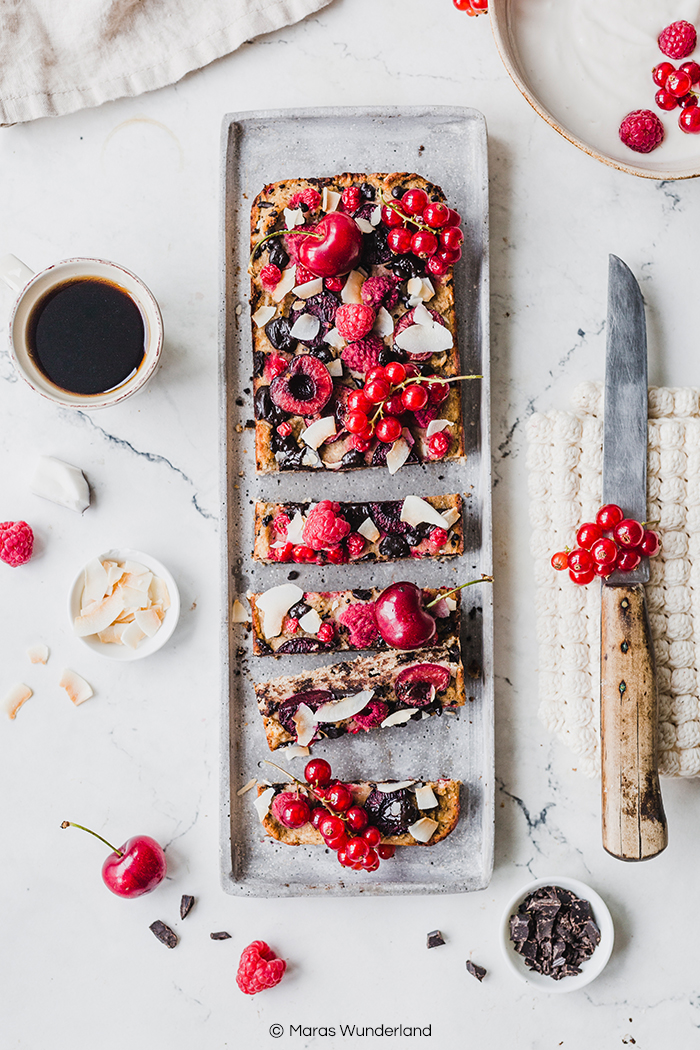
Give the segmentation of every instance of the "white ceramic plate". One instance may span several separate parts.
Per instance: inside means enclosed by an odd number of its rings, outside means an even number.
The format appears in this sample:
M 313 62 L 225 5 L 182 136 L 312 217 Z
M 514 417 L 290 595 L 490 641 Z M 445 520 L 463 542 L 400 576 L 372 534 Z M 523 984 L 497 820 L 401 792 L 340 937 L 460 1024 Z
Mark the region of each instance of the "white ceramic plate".
M 522 887 L 509 901 L 501 920 L 500 937 L 503 954 L 511 971 L 526 984 L 538 990 L 550 993 L 562 993 L 579 990 L 591 982 L 602 972 L 610 957 L 614 942 L 614 930 L 612 918 L 606 904 L 597 892 L 581 881 L 564 876 L 555 875 L 535 880 Z M 548 976 L 531 971 L 527 966 L 523 957 L 516 952 L 510 937 L 509 920 L 525 897 L 541 887 L 552 885 L 566 889 L 589 902 L 592 908 L 595 921 L 600 930 L 601 940 L 590 958 L 581 964 L 581 973 L 557 981 Z
M 143 658 L 152 654 L 161 648 L 173 634 L 180 615 L 180 599 L 178 587 L 172 575 L 167 568 L 154 558 L 144 552 L 127 548 L 114 548 L 97 556 L 102 561 L 107 560 L 122 561 L 129 560 L 142 563 L 156 576 L 162 579 L 167 585 L 171 604 L 164 617 L 159 630 L 152 638 L 144 638 L 136 649 L 120 644 L 101 642 L 95 634 L 78 639 L 94 652 L 102 656 L 121 661 L 131 661 Z M 71 586 L 68 601 L 68 614 L 72 630 L 75 618 L 80 614 L 81 597 L 84 585 L 84 565 L 82 565 Z

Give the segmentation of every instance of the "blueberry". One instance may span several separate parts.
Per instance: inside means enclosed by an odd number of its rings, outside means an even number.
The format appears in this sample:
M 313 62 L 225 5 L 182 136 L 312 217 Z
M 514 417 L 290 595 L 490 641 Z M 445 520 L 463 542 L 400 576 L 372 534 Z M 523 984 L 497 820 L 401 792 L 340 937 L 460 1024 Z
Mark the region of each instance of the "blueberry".
M 376 193 L 375 188 L 370 184 L 365 182 L 360 185 L 360 191 L 364 199 L 372 201 L 376 199 Z
M 263 375 L 265 363 L 265 355 L 263 351 L 255 350 L 253 355 L 254 363 L 253 374 L 254 378 L 259 378 Z
M 372 591 L 363 589 L 353 589 L 351 593 L 358 601 L 364 602 L 368 602 L 372 600 Z
M 318 359 L 324 363 L 330 362 L 333 358 L 333 351 L 326 343 L 322 343 L 319 347 L 312 347 L 311 344 L 307 343 L 310 347 L 310 352 Z
M 271 344 L 276 350 L 284 352 L 295 352 L 297 341 L 290 336 L 291 325 L 289 319 L 285 317 L 279 317 L 271 321 L 265 326 L 265 330 L 267 337 Z
M 280 239 L 274 239 L 270 242 L 269 255 L 269 262 L 277 266 L 280 270 L 284 270 L 289 265 L 289 256 L 281 242 Z
M 352 503 L 344 505 L 343 515 L 350 525 L 353 532 L 357 532 L 361 524 L 369 517 L 371 517 L 371 509 L 370 504 L 362 503 Z M 364 464 L 364 455 L 358 454 L 362 457 L 360 466 Z
M 288 613 L 289 618 L 299 619 L 305 615 L 306 613 L 310 611 L 310 606 L 302 601 L 300 601 L 291 608 Z
M 348 469 L 365 466 L 365 455 L 356 449 L 351 449 L 344 454 L 341 460 L 341 467 Z
M 287 418 L 287 413 L 274 404 L 270 396 L 269 386 L 265 385 L 259 387 L 255 395 L 254 402 L 256 420 L 268 421 L 274 428 Z
M 362 264 L 367 268 L 376 265 L 387 263 L 394 258 L 394 254 L 388 246 L 387 238 L 388 236 L 388 229 L 382 225 L 378 227 L 370 234 L 363 235 L 363 245 Z
M 391 192 L 393 198 L 398 199 L 402 198 L 406 191 L 405 187 L 399 186 L 395 186 Z
M 405 788 L 392 792 L 381 792 L 374 788 L 364 803 L 365 808 L 370 818 L 370 823 L 375 824 L 383 835 L 397 835 L 406 832 L 409 827 L 419 819 L 420 815 L 409 789 Z
M 409 556 L 410 551 L 407 542 L 403 536 L 391 535 L 387 535 L 381 541 L 378 548 L 380 553 L 384 556 L 390 558 L 401 558 Z
M 393 349 L 385 347 L 379 352 L 378 359 L 379 365 L 385 365 L 392 361 L 404 361 L 407 357 L 406 353 L 395 345 Z

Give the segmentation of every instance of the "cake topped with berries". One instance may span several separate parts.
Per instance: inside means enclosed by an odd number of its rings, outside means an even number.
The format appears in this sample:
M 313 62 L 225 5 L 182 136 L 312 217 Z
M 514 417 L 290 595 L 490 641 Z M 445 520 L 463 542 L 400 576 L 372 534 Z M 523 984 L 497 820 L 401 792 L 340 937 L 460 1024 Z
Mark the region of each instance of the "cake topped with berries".
M 461 457 L 464 452 L 452 268 L 461 255 L 460 215 L 448 206 L 441 189 L 416 174 L 344 174 L 334 177 L 286 180 L 266 186 L 254 201 L 251 216 L 251 291 L 256 431 L 256 464 L 258 472 L 325 469 L 342 470 L 378 465 L 394 473 L 405 464 Z

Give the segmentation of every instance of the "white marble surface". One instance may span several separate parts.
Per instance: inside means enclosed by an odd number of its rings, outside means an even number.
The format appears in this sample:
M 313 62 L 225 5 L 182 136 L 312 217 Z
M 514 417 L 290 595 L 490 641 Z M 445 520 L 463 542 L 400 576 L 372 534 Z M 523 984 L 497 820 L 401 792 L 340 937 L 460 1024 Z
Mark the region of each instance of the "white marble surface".
M 700 783 L 664 782 L 671 841 L 666 854 L 643 866 L 625 866 L 602 853 L 597 785 L 575 773 L 571 756 L 550 741 L 537 719 L 537 673 L 524 458 L 524 421 L 532 410 L 563 406 L 580 378 L 602 376 L 608 251 L 621 255 L 639 276 L 647 300 L 652 382 L 697 384 L 697 233 L 700 185 L 647 182 L 622 175 L 580 154 L 535 117 L 500 67 L 486 18 L 467 19 L 448 2 L 337 0 L 320 16 L 251 45 L 166 90 L 71 116 L 3 130 L 0 136 L 0 254 L 11 250 L 35 269 L 72 254 L 110 257 L 139 272 L 161 303 L 168 337 L 164 365 L 146 394 L 93 416 L 53 409 L 15 378 L 6 353 L 0 353 L 1 519 L 27 518 L 37 530 L 38 553 L 23 569 L 0 568 L 1 687 L 24 678 L 36 691 L 14 722 L 0 723 L 2 823 L 0 970 L 3 1050 L 115 1050 L 119 1047 L 352 1047 L 519 1048 L 697 1045 L 700 1016 L 695 907 Z M 497 621 L 497 866 L 489 889 L 468 896 L 395 899 L 240 900 L 223 894 L 218 877 L 218 481 L 217 376 L 219 125 L 227 110 L 342 104 L 465 104 L 483 110 L 489 127 L 491 178 L 494 478 Z M 529 877 L 559 872 L 584 879 L 605 896 L 616 922 L 616 948 L 604 975 L 582 992 L 540 997 L 516 982 L 500 958 L 497 932 L 502 906 Z M 67 629 L 66 587 L 84 557 L 116 544 L 149 550 L 171 568 L 182 588 L 183 618 L 169 646 L 147 660 L 114 666 L 86 651 Z M 153 894 L 132 902 L 114 898 L 101 884 L 102 846 L 79 832 L 59 830 L 63 818 L 86 823 L 117 841 L 144 830 L 168 845 L 169 881 Z M 42 452 L 83 466 L 94 489 L 94 506 L 81 518 L 29 494 L 26 476 Z M 233 982 L 240 950 L 255 937 L 268 940 L 290 963 L 280 987 L 248 1000 Z M 432 1025 L 430 1038 L 269 1036 L 269 1025 L 334 1025 Z M 66 664 L 82 673 L 95 687 L 95 698 L 75 711 L 56 685 Z M 182 939 L 170 952 L 147 931 L 154 918 L 175 922 Z M 40 638 L 53 650 L 47 667 L 30 667 L 24 648 Z M 197 907 L 183 924 L 176 918 L 181 893 L 195 894 Z M 463 968 L 469 956 L 490 970 L 481 986 Z M 447 946 L 426 953 L 425 933 L 439 927 Z M 231 941 L 211 942 L 209 931 L 229 929 Z

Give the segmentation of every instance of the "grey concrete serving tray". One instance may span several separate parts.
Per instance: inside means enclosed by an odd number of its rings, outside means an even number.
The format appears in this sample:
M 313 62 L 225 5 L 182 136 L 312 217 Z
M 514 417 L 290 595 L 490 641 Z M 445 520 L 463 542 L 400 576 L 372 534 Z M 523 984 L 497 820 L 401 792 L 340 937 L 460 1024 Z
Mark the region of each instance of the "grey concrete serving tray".
M 226 892 L 254 896 L 458 893 L 487 887 L 493 866 L 494 785 L 492 592 L 488 583 L 464 590 L 462 648 L 469 700 L 461 713 L 317 744 L 312 753 L 330 760 L 335 775 L 350 780 L 456 777 L 463 782 L 461 818 L 453 834 L 434 847 L 401 848 L 372 875 L 341 868 L 334 854 L 321 847 L 289 847 L 265 837 L 252 803 L 257 791 L 236 794 L 252 777 L 280 781 L 284 776 L 262 762 L 268 758 L 302 778 L 305 759 L 285 760 L 283 751 L 269 753 L 253 691 L 253 681 L 321 666 L 346 654 L 255 658 L 247 626 L 228 622 L 234 598 L 287 581 L 290 572 L 305 590 L 382 586 L 404 578 L 425 586 L 454 585 L 492 571 L 489 375 L 488 192 L 486 133 L 483 115 L 471 109 L 416 107 L 253 112 L 226 115 L 223 124 L 223 255 L 220 330 L 220 367 L 222 470 L 222 630 L 221 873 Z M 405 467 L 392 477 L 384 467 L 336 474 L 291 473 L 261 477 L 255 476 L 249 293 L 247 272 L 251 202 L 264 185 L 285 177 L 412 170 L 439 184 L 463 218 L 464 252 L 456 268 L 458 335 L 464 371 L 483 375 L 483 380 L 463 383 L 466 459 Z M 259 565 L 252 561 L 254 499 L 382 499 L 460 491 L 465 499 L 465 554 L 459 558 L 345 566 Z

